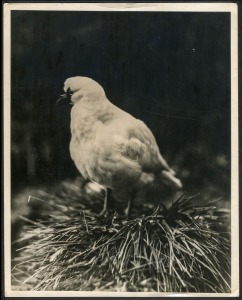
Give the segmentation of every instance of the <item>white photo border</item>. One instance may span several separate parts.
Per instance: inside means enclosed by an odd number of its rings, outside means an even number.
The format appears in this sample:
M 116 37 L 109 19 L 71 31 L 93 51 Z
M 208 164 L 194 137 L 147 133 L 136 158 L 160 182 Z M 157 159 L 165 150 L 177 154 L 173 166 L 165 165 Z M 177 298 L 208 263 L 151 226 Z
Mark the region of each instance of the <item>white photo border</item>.
M 137 297 L 165 297 L 169 296 L 182 297 L 231 297 L 239 296 L 239 159 L 238 120 L 238 15 L 237 4 L 231 3 L 5 3 L 3 12 L 4 48 L 3 56 L 4 66 L 4 74 L 3 78 L 4 88 L 4 99 L 3 103 L 4 123 L 4 270 L 5 292 L 5 297 L 79 297 Z M 232 257 L 231 272 L 232 277 L 231 284 L 231 293 L 155 293 L 151 292 L 147 293 L 143 292 L 105 292 L 61 291 L 11 291 L 11 238 L 10 234 L 11 222 L 11 190 L 10 169 L 11 163 L 10 159 L 11 127 L 11 109 L 10 105 L 11 89 L 11 75 L 10 71 L 11 61 L 11 10 L 56 11 L 128 11 L 151 11 L 174 12 L 229 12 L 231 15 L 231 216 L 232 240 L 231 259 Z

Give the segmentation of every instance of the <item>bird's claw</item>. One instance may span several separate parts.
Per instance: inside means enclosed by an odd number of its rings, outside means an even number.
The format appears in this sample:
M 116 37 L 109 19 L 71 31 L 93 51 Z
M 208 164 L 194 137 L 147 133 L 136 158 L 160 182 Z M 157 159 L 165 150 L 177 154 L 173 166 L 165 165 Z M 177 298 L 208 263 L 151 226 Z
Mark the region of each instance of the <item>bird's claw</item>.
M 108 215 L 108 211 L 107 210 L 103 210 L 99 213 L 95 215 L 98 217 L 107 217 Z

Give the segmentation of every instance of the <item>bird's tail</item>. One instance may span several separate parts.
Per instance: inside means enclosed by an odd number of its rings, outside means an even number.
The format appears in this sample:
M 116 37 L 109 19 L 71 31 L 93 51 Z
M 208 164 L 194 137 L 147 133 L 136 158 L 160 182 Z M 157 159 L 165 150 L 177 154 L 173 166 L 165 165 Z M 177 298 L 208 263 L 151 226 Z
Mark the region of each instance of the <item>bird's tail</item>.
M 163 181 L 166 185 L 171 186 L 178 189 L 181 189 L 183 185 L 182 184 L 180 180 L 176 177 L 175 178 L 175 174 L 174 170 L 170 169 L 169 171 L 167 170 L 163 170 L 161 173 L 161 177 L 162 183 Z

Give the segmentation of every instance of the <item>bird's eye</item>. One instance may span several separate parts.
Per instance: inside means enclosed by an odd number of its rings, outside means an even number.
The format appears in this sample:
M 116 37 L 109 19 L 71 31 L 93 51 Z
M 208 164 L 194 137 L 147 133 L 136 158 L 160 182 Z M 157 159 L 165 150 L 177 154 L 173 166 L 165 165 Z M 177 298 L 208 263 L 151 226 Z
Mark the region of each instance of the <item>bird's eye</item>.
M 73 90 L 72 92 L 70 88 L 68 88 L 66 93 L 67 97 L 71 97 L 73 94 Z

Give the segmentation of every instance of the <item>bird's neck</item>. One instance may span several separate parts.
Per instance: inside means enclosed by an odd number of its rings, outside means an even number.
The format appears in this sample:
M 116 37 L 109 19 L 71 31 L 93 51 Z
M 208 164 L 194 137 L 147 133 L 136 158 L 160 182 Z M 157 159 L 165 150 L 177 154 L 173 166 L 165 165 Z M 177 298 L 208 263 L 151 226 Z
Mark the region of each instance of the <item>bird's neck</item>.
M 112 104 L 105 96 L 96 98 L 96 97 L 93 98 L 89 95 L 88 97 L 84 95 L 84 96 L 79 99 L 79 100 L 74 102 L 73 111 L 78 118 L 80 119 L 81 116 L 85 118 L 88 117 L 89 120 L 93 119 L 98 119 L 102 117 L 104 115 L 108 115 L 111 110 Z
M 90 139 L 91 137 L 96 135 L 96 128 L 97 124 L 99 126 L 112 120 L 114 113 L 112 109 L 112 104 L 106 99 L 101 100 L 98 102 L 89 102 L 84 97 L 82 100 L 75 102 L 73 107 L 71 111 L 71 129 L 72 135 L 75 131 L 80 133 L 83 139 Z

